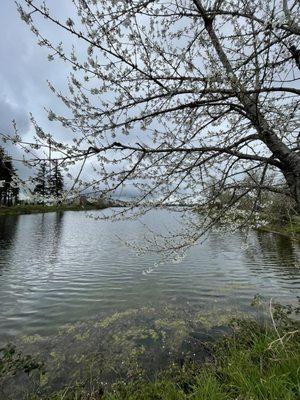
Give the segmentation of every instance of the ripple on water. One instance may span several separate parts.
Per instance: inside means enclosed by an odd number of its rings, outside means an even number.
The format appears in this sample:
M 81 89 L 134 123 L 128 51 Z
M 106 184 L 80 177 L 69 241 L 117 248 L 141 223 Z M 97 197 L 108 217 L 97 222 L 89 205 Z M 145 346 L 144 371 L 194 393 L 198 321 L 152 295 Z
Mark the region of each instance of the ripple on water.
M 153 266 L 157 259 L 155 255 L 138 256 L 120 242 L 117 236 L 127 240 L 140 238 L 146 233 L 144 225 L 133 221 L 113 223 L 86 218 L 85 213 L 66 213 L 4 217 L 7 223 L 0 223 L 0 336 L 42 334 L 54 332 L 63 324 L 90 318 L 99 313 L 140 306 L 161 301 L 178 304 L 188 302 L 198 307 L 209 309 L 215 304 L 225 307 L 231 304 L 243 310 L 247 308 L 252 297 L 257 293 L 293 302 L 300 290 L 299 246 L 284 238 L 264 233 L 252 232 L 249 237 L 249 248 L 242 248 L 244 236 L 236 232 L 225 235 L 214 233 L 201 245 L 192 248 L 180 264 L 167 263 L 154 269 L 151 274 L 143 273 Z M 154 211 L 147 220 L 158 227 L 170 223 L 170 212 Z

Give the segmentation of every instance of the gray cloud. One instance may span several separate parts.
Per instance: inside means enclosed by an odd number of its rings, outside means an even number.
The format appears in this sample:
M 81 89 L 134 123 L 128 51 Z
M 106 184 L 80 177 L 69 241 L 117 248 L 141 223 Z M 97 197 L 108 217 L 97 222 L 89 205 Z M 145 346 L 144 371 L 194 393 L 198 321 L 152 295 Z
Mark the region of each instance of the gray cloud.
M 49 121 L 44 108 L 53 108 L 58 113 L 64 113 L 64 106 L 50 91 L 47 84 L 48 79 L 56 86 L 63 89 L 66 85 L 66 80 L 70 67 L 61 61 L 49 63 L 47 59 L 47 51 L 37 45 L 36 38 L 20 18 L 13 0 L 1 2 L 0 26 L 0 46 L 1 52 L 0 75 L 0 133 L 12 134 L 12 119 L 16 120 L 20 135 L 29 140 L 33 133 L 29 117 L 31 111 L 39 124 L 47 131 L 52 132 L 56 129 L 55 136 L 60 138 L 63 134 L 60 129 Z M 55 41 L 65 40 L 63 33 L 52 28 L 45 20 L 41 20 L 39 24 L 41 29 Z M 21 158 L 21 150 L 5 144 L 8 152 L 15 158 Z M 57 5 L 57 9 L 66 15 L 70 5 L 66 3 Z M 16 164 L 21 175 L 26 174 L 21 164 Z
M 28 132 L 30 125 L 28 114 L 24 108 L 17 104 L 10 103 L 7 97 L 2 96 L 4 97 L 0 97 L 0 132 L 6 134 L 12 134 L 12 121 L 15 120 L 20 131 L 21 132 Z
M 59 59 L 52 62 L 48 61 L 48 51 L 43 47 L 38 46 L 36 38 L 25 23 L 21 20 L 13 0 L 1 1 L 0 28 L 0 46 L 1 52 L 0 75 L 0 132 L 12 134 L 12 119 L 16 120 L 20 135 L 29 142 L 34 133 L 29 118 L 30 111 L 45 132 L 51 132 L 57 140 L 70 140 L 69 133 L 58 124 L 49 121 L 45 109 L 52 109 L 55 113 L 64 115 L 66 111 L 64 104 L 48 89 L 47 79 L 62 92 L 67 86 L 67 76 L 72 69 L 70 65 Z M 64 42 L 69 50 L 74 43 L 78 57 L 86 55 L 86 45 L 62 30 L 42 18 L 38 18 L 36 22 L 40 32 L 54 43 Z M 59 2 L 48 1 L 51 11 L 65 21 L 69 16 L 76 21 L 77 17 L 74 13 L 74 7 L 70 1 Z M 22 159 L 22 153 L 21 149 L 4 144 L 8 152 L 14 159 Z M 24 179 L 35 171 L 28 171 L 22 163 L 15 162 L 19 175 Z M 91 168 L 90 162 L 87 161 L 82 178 L 93 178 L 94 173 Z M 127 188 L 126 192 L 134 193 L 135 189 Z
M 21 109 L 35 113 L 36 119 L 42 119 L 43 123 L 47 123 L 47 127 L 51 125 L 47 119 L 45 114 L 44 107 L 56 107 L 63 112 L 63 105 L 50 92 L 46 81 L 49 80 L 60 88 L 66 87 L 66 77 L 71 68 L 61 61 L 49 63 L 47 59 L 47 50 L 38 46 L 35 37 L 25 24 L 20 18 L 15 5 L 13 1 L 6 1 L 1 4 L 0 25 L 0 43 L 1 53 L 0 76 L 0 88 L 1 107 L 4 102 L 14 105 L 16 110 Z M 51 35 L 52 39 L 56 42 L 65 39 L 65 36 L 61 31 L 55 30 L 47 21 L 43 20 L 38 23 L 42 31 L 45 31 L 47 36 Z M 62 7 L 60 3 L 59 10 L 65 10 L 71 5 Z

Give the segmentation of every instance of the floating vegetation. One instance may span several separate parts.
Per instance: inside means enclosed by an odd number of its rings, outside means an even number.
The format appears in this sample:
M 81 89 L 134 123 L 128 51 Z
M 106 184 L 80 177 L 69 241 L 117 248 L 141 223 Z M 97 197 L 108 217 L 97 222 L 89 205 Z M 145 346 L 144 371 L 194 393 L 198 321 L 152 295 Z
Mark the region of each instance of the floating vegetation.
M 58 335 L 45 338 L 37 336 L 22 337 L 17 344 L 22 354 L 34 354 L 36 366 L 34 373 L 25 373 L 22 368 L 15 371 L 14 375 L 1 376 L 0 398 L 13 399 L 23 399 L 26 394 L 34 392 L 42 396 L 55 392 L 63 391 L 70 387 L 74 387 L 79 383 L 84 386 L 101 381 L 101 387 L 106 390 L 119 380 L 126 381 L 130 380 L 153 379 L 162 371 L 175 366 L 181 367 L 193 363 L 200 365 L 212 359 L 210 344 L 230 331 L 229 322 L 232 318 L 242 317 L 242 313 L 236 313 L 229 310 L 224 314 L 217 308 L 205 313 L 194 310 L 190 305 L 182 305 L 175 307 L 163 305 L 159 307 L 147 307 L 118 312 L 101 319 L 66 326 L 59 331 Z
M 138 313 L 138 310 L 136 309 L 131 309 L 122 312 L 118 312 L 100 321 L 96 322 L 94 326 L 97 328 L 106 328 L 108 327 L 115 322 L 116 322 L 123 318 L 129 317 Z M 146 311 L 148 309 L 141 309 Z
M 241 311 L 235 310 L 228 310 L 224 312 L 224 310 L 214 309 L 206 313 L 198 312 L 195 316 L 195 322 L 201 324 L 205 328 L 209 330 L 218 327 L 227 326 L 233 318 L 247 318 L 247 314 Z

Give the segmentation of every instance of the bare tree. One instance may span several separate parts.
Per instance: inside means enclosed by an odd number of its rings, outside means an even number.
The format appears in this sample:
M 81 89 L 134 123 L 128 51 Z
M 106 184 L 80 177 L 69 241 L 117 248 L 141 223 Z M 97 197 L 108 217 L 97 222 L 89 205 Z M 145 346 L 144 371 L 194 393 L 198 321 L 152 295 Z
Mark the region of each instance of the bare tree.
M 98 175 L 85 182 L 77 175 L 74 184 L 79 190 L 89 187 L 98 190 L 100 181 L 108 192 L 129 184 L 135 187 L 137 192 L 137 204 L 159 205 L 170 203 L 190 204 L 211 210 L 221 191 L 231 189 L 231 194 L 221 212 L 214 214 L 214 221 L 238 204 L 243 197 L 254 192 L 253 204 L 257 203 L 262 191 L 282 192 L 293 199 L 296 209 L 300 213 L 300 157 L 297 141 L 299 126 L 297 119 L 300 89 L 297 85 L 299 77 L 299 4 L 297 0 L 252 1 L 244 0 L 134 0 L 120 1 L 72 0 L 72 13 L 66 21 L 54 15 L 45 3 L 41 6 L 35 0 L 23 0 L 18 6 L 21 16 L 37 37 L 40 45 L 49 48 L 49 61 L 59 57 L 74 67 L 69 79 L 69 93 L 62 93 L 49 83 L 50 88 L 65 104 L 71 117 L 58 115 L 49 109 L 49 119 L 58 121 L 71 132 L 70 141 L 61 143 L 52 135 L 50 144 L 60 163 L 66 167 L 75 162 L 81 163 L 80 174 L 89 159 Z M 75 45 L 71 50 L 68 43 L 53 44 L 38 28 L 40 16 L 73 37 Z M 50 136 L 32 119 L 37 133 L 34 144 L 23 144 L 29 149 L 46 147 Z M 210 197 L 212 179 L 218 190 Z M 286 188 L 281 185 L 280 177 L 286 181 Z M 81 43 L 80 52 L 76 53 L 77 43 Z M 18 134 L 13 140 L 21 140 Z M 270 175 L 276 177 L 270 182 Z

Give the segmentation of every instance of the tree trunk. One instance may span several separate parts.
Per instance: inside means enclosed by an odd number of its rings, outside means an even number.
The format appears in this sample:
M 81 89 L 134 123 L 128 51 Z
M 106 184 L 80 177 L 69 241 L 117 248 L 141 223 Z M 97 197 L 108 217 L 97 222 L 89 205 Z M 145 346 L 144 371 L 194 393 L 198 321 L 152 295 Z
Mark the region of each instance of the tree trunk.
M 297 153 L 295 156 L 295 162 L 294 160 L 295 165 L 289 169 L 285 169 L 283 172 L 285 178 L 292 196 L 295 201 L 296 205 L 296 210 L 299 215 L 300 213 L 300 157 Z

